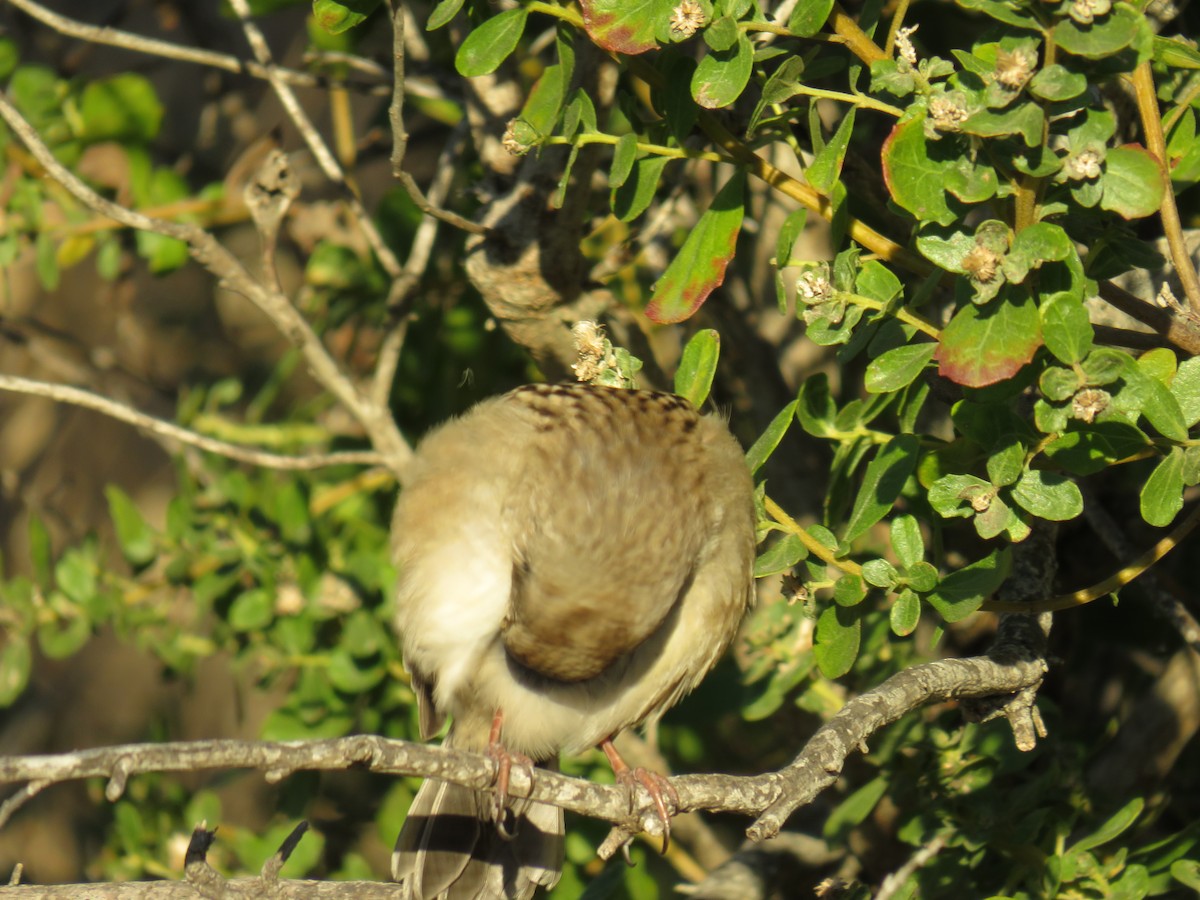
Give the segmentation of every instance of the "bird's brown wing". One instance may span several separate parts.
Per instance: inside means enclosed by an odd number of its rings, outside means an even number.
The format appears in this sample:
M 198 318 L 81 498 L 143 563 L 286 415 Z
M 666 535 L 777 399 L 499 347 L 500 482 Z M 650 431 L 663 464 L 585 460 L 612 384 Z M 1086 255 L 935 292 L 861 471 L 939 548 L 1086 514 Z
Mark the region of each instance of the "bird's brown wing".
M 560 384 L 523 388 L 508 396 L 519 407 L 528 429 L 526 467 L 506 505 L 506 517 L 521 526 L 513 532 L 514 568 L 509 612 L 502 635 L 509 653 L 524 666 L 546 677 L 570 683 L 594 678 L 658 630 L 687 589 L 709 531 L 703 481 L 702 448 L 697 445 L 699 416 L 692 407 L 676 395 Z

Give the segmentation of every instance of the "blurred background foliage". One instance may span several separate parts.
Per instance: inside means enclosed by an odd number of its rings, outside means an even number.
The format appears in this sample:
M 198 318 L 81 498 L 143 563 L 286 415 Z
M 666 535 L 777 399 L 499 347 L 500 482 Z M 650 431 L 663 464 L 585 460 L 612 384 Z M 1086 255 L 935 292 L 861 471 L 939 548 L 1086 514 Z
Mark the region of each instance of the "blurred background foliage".
M 866 561 L 860 575 L 832 572 L 781 526 L 764 526 L 761 600 L 730 657 L 654 731 L 673 770 L 756 774 L 784 765 L 846 699 L 914 663 L 986 650 L 997 619 L 974 611 L 1005 574 L 1007 548 L 1037 516 L 1061 521 L 1059 587 L 1090 585 L 1118 563 L 1099 543 L 1073 477 L 1051 483 L 1029 459 L 1068 430 L 1064 406 L 1084 388 L 1118 384 L 1136 443 L 1056 460 L 1069 475 L 1090 475 L 1086 495 L 1141 549 L 1173 520 L 1194 473 L 1195 367 L 1121 353 L 1110 378 L 1090 376 L 1092 334 L 1071 310 L 1046 325 L 1049 349 L 990 388 L 930 377 L 931 351 L 900 306 L 939 321 L 996 297 L 963 254 L 992 240 L 979 213 L 945 197 L 932 101 L 972 82 L 929 87 L 952 56 L 966 73 L 1023 47 L 1011 30 L 1065 11 L 990 0 L 913 4 L 908 20 L 922 23 L 921 77 L 890 59 L 869 70 L 827 43 L 761 46 L 751 66 L 738 55 L 760 13 L 750 2 L 697 3 L 713 26 L 703 51 L 675 53 L 727 92 L 721 121 L 778 160 L 807 152 L 811 178 L 841 209 L 830 228 L 756 182 L 745 186 L 736 226 L 712 226 L 703 216 L 729 179 L 729 166 L 673 161 L 623 136 L 694 149 L 695 98 L 677 89 L 661 123 L 619 92 L 600 124 L 576 94 L 547 111 L 547 72 L 573 54 L 571 7 L 412 3 L 412 21 L 444 26 L 422 33 L 408 61 L 408 169 L 424 184 L 466 112 L 459 80 L 503 65 L 528 98 L 517 137 L 546 151 L 609 128 L 616 182 L 572 186 L 599 198 L 582 249 L 612 294 L 611 328 L 649 364 L 646 383 L 663 388 L 689 334 L 712 327 L 722 338 L 713 392 L 777 499 L 836 557 Z M 294 739 L 368 733 L 415 738 L 415 711 L 391 626 L 387 529 L 396 486 L 386 472 L 343 466 L 302 473 L 266 472 L 191 450 L 173 452 L 98 414 L 8 394 L 0 399 L 0 749 L 13 755 L 128 742 L 231 737 Z M 1001 724 L 967 725 L 953 702 L 914 712 L 876 736 L 833 790 L 793 817 L 790 827 L 824 840 L 828 857 L 799 871 L 780 896 L 808 896 L 827 877 L 844 879 L 844 896 L 866 896 L 922 848 L 934 851 L 893 896 L 1182 897 L 1200 886 L 1199 665 L 1135 583 L 1121 597 L 1057 616 L 1041 706 L 1050 737 L 1021 754 Z M 206 278 L 177 240 L 128 231 L 94 215 L 44 176 L 14 135 L 0 127 L 3 219 L 0 235 L 0 372 L 80 384 L 209 435 L 282 452 L 363 448 L 364 431 L 321 390 L 270 324 Z M 259 252 L 240 192 L 266 145 L 291 150 L 305 184 L 280 246 L 281 283 L 350 374 L 368 375 L 388 324 L 388 279 L 261 80 L 75 41 L 6 6 L 0 10 L 0 83 L 61 161 L 120 203 L 204 225 L 249 261 Z M 284 875 L 380 879 L 416 782 L 351 772 L 294 775 L 274 787 L 244 772 L 135 777 L 120 802 L 106 803 L 101 782 L 50 788 L 0 832 L 0 869 L 20 861 L 32 882 L 180 877 L 187 832 L 201 819 L 221 827 L 209 860 L 227 873 L 255 872 L 300 817 L 315 822 Z M 390 21 L 382 4 L 263 0 L 252 5 L 281 62 L 325 79 L 303 95 L 393 251 L 405 259 L 422 215 L 389 175 L 388 71 L 351 66 L 346 56 L 391 65 Z M 462 269 L 463 237 L 445 226 L 408 309 L 412 317 L 390 404 L 410 439 L 476 401 L 542 375 L 498 325 Z M 1013 284 L 1044 263 L 1043 305 L 1052 286 L 1076 304 L 1096 279 L 1162 264 L 1144 195 L 1058 180 L 1067 230 L 1046 233 L 1006 270 Z M 606 828 L 572 818 L 560 896 L 656 898 L 714 863 L 683 841 L 665 858 L 638 844 L 633 868 L 600 865 L 593 853 Z M 221 5 L 111 0 L 56 5 L 61 14 L 244 57 L 238 24 Z M 655 327 L 641 313 L 695 231 L 727 244 L 722 292 L 683 327 Z M 1047 75 L 1038 100 L 1060 114 L 1084 89 L 1070 76 L 1120 74 L 1152 38 L 1136 8 L 1118 3 L 1121 34 L 1080 27 L 1073 71 Z M 1182 41 L 1156 56 L 1163 102 L 1179 110 L 1168 128 L 1184 224 L 1196 223 L 1195 62 Z M 844 247 L 849 214 L 885 232 L 910 233 L 927 257 L 959 273 L 957 294 Z M 867 90 L 875 99 L 915 104 L 892 138 L 890 201 L 878 164 L 892 121 L 818 102 L 811 90 Z M 1095 129 L 1061 134 L 1062 159 L 1138 138 L 1112 97 L 1090 100 Z M 448 205 L 469 218 L 502 190 L 501 178 L 464 149 Z M 1195 542 L 1156 568 L 1156 591 L 1195 596 Z M 1024 125 L 975 119 L 997 157 L 1011 150 Z M 908 4 L 868 2 L 850 10 L 866 28 L 903 13 Z M 800 3 L 788 25 L 816 35 L 832 5 Z M 970 486 L 1012 501 L 1005 519 L 969 508 Z M 569 774 L 611 780 L 602 755 L 563 761 Z M 725 817 L 709 824 L 730 851 L 746 823 Z M 1169 389 L 1187 418 L 1178 423 L 1152 405 Z M 1196 10 L 1184 9 L 1170 33 L 1194 34 Z M 946 580 L 972 563 L 977 580 L 966 590 Z M 970 170 L 956 197 L 982 191 Z M 796 300 L 795 279 L 816 292 Z

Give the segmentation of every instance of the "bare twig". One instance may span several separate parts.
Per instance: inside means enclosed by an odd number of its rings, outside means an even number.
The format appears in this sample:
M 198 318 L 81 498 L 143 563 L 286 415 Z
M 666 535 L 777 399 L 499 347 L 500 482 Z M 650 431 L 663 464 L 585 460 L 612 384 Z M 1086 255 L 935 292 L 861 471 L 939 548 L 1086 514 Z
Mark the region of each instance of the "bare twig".
M 393 279 L 399 276 L 402 270 L 399 261 L 385 241 L 347 180 L 345 173 L 305 112 L 288 83 L 276 74 L 277 70 L 262 32 L 253 21 L 246 0 L 230 0 L 231 5 L 241 22 L 245 36 L 259 63 L 266 68 L 268 79 L 286 113 L 299 132 L 326 177 L 341 189 L 361 230 L 386 273 Z
M 392 99 L 389 109 L 389 119 L 393 142 L 393 150 L 391 159 L 392 173 L 422 212 L 461 230 L 476 234 L 486 234 L 486 227 L 441 208 L 442 199 L 435 199 L 424 194 L 411 176 L 402 167 L 407 148 L 408 136 L 404 123 L 403 112 L 404 99 L 408 84 L 405 64 L 408 9 L 406 4 L 398 3 L 393 10 L 393 86 Z M 439 172 L 444 168 L 439 164 Z
M 866 751 L 866 741 L 875 731 L 897 720 L 910 711 L 932 701 L 1015 694 L 1041 681 L 1047 668 L 1043 659 L 1002 662 L 986 657 L 935 661 L 906 669 L 875 688 L 848 702 L 834 717 L 816 732 L 793 762 L 782 771 L 754 779 L 764 811 L 747 832 L 752 839 L 759 840 L 776 836 L 790 815 L 836 781 L 848 756 L 856 750 Z M 689 777 L 682 777 L 671 782 L 686 791 L 693 808 L 713 808 L 710 803 L 721 802 L 720 797 L 691 790 Z
M 398 430 L 388 410 L 375 405 L 361 393 L 328 352 L 315 332 L 286 296 L 253 278 L 239 260 L 206 231 L 192 224 L 162 220 L 125 208 L 99 195 L 58 161 L 31 125 L 4 96 L 0 94 L 0 114 L 50 176 L 78 200 L 96 212 L 132 228 L 160 234 L 187 242 L 192 256 L 217 277 L 224 286 L 250 300 L 271 320 L 288 341 L 301 350 L 316 380 L 351 412 L 367 431 L 375 448 L 384 456 L 389 467 L 400 476 L 406 469 L 413 452 Z
M 428 267 L 437 238 L 439 219 L 427 213 L 417 227 L 402 274 L 392 282 L 387 300 L 387 309 L 396 320 L 382 341 L 371 385 L 371 395 L 374 403 L 381 408 L 386 407 L 410 320 L 404 308 L 409 295 L 419 282 Z M 456 174 L 455 160 L 461 152 L 467 131 L 465 121 L 457 126 L 438 158 L 435 176 L 429 190 L 430 204 L 440 205 L 448 194 Z
M 914 873 L 927 864 L 946 846 L 948 839 L 945 834 L 939 834 L 925 844 L 915 853 L 898 869 L 886 877 L 875 895 L 874 900 L 891 900 Z
M 269 77 L 268 68 L 253 60 L 244 60 L 232 55 L 201 49 L 143 36 L 110 27 L 90 25 L 59 14 L 32 0 L 6 0 L 9 4 L 62 34 L 89 42 L 205 66 L 264 79 Z M 304 72 L 276 67 L 275 72 L 279 78 L 294 86 L 319 88 L 329 86 L 329 79 Z M 352 88 L 378 95 L 388 94 L 391 90 L 384 82 L 368 85 L 347 85 Z M 373 75 L 377 73 L 359 64 L 358 69 Z
M 298 455 L 278 454 L 215 439 L 137 410 L 101 395 L 70 386 L 0 374 L 0 390 L 42 397 L 90 409 L 158 436 L 244 463 L 277 470 L 306 470 L 344 464 L 376 466 L 385 464 L 384 458 L 375 451 L 354 451 Z

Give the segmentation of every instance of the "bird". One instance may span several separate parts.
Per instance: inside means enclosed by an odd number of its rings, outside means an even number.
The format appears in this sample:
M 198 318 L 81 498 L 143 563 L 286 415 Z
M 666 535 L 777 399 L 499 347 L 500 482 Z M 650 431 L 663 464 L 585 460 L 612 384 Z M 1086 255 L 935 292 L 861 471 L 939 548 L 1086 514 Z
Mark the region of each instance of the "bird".
M 495 755 L 505 778 L 512 760 L 555 769 L 559 756 L 602 746 L 618 768 L 611 739 L 625 729 L 655 720 L 696 686 L 724 653 L 752 602 L 755 537 L 754 485 L 742 449 L 719 414 L 703 415 L 687 400 L 673 393 L 578 384 L 530 384 L 482 402 L 432 432 L 420 444 L 393 515 L 393 554 L 398 573 L 395 622 L 416 699 L 421 736 L 430 739 L 451 719 L 445 746 Z M 392 874 L 411 900 L 522 900 L 557 883 L 563 859 L 564 815 L 557 807 L 526 800 L 492 799 L 472 789 L 428 778 L 415 796 L 392 855 Z

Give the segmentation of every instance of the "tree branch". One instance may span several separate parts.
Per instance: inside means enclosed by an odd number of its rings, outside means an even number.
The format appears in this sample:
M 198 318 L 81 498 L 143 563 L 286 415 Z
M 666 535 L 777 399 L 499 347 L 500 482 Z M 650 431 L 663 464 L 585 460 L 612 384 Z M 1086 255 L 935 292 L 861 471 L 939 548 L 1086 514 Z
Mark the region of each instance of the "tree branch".
M 151 217 L 119 205 L 101 196 L 60 163 L 31 126 L 5 96 L 0 95 L 0 116 L 20 138 L 49 176 L 87 207 L 130 228 L 157 233 L 183 241 L 188 245 L 192 256 L 220 280 L 222 285 L 250 300 L 270 319 L 289 342 L 300 349 L 315 379 L 350 411 L 366 430 L 374 446 L 385 458 L 389 467 L 400 477 L 405 471 L 413 452 L 399 431 L 388 410 L 372 404 L 357 388 L 326 349 L 317 334 L 285 295 L 253 278 L 240 261 L 205 230 L 189 223 L 172 222 Z
M 386 461 L 382 455 L 373 451 L 352 451 L 298 455 L 278 454 L 216 439 L 142 412 L 96 393 L 66 385 L 0 374 L 0 390 L 47 398 L 92 410 L 170 441 L 175 441 L 234 460 L 270 469 L 299 471 L 344 464 L 376 466 L 384 465 Z
M 246 0 L 230 0 L 231 5 L 241 22 L 245 36 L 259 62 L 267 70 L 267 78 L 286 113 L 299 132 L 325 176 L 341 190 L 361 230 L 386 273 L 393 279 L 400 276 L 402 269 L 398 260 L 367 213 L 358 195 L 351 187 L 343 170 L 303 109 L 288 83 L 279 76 L 264 36 L 253 21 Z
M 669 780 L 680 798 L 679 811 L 702 810 L 762 815 L 747 833 L 756 841 L 776 835 L 789 815 L 835 782 L 846 758 L 878 730 L 928 702 L 1014 694 L 1039 683 L 1047 669 L 1042 659 L 1003 662 L 986 657 L 936 661 L 907 669 L 851 701 L 811 738 L 794 762 L 781 771 L 754 776 L 712 774 L 675 776 Z M 120 746 L 43 756 L 0 757 L 0 784 L 31 782 L 49 784 L 94 777 L 107 777 L 106 797 L 113 802 L 123 794 L 129 776 L 137 773 L 218 769 L 257 769 L 273 784 L 300 770 L 340 770 L 355 766 L 379 773 L 433 777 L 481 790 L 491 790 L 496 774 L 496 762 L 483 755 L 373 736 L 364 735 L 321 741 L 261 742 L 222 740 Z M 661 829 L 654 801 L 644 788 L 637 788 L 633 814 L 626 787 L 596 784 L 539 768 L 533 780 L 523 768 L 513 767 L 509 792 L 515 797 L 527 797 L 628 828 L 654 833 Z
M 109 27 L 92 25 L 61 15 L 32 0 L 8 0 L 9 4 L 61 34 L 88 42 L 220 69 L 237 74 L 246 74 L 265 80 L 270 74 L 268 68 L 253 60 L 244 60 L 232 55 L 168 42 Z M 305 72 L 276 67 L 274 71 L 278 77 L 295 86 L 318 88 L 328 87 L 331 83 L 329 79 Z M 381 76 L 375 79 L 378 83 L 370 85 L 346 85 L 353 88 L 367 90 L 370 94 L 385 95 L 391 91 Z M 354 67 L 373 75 L 378 73 L 362 64 Z

